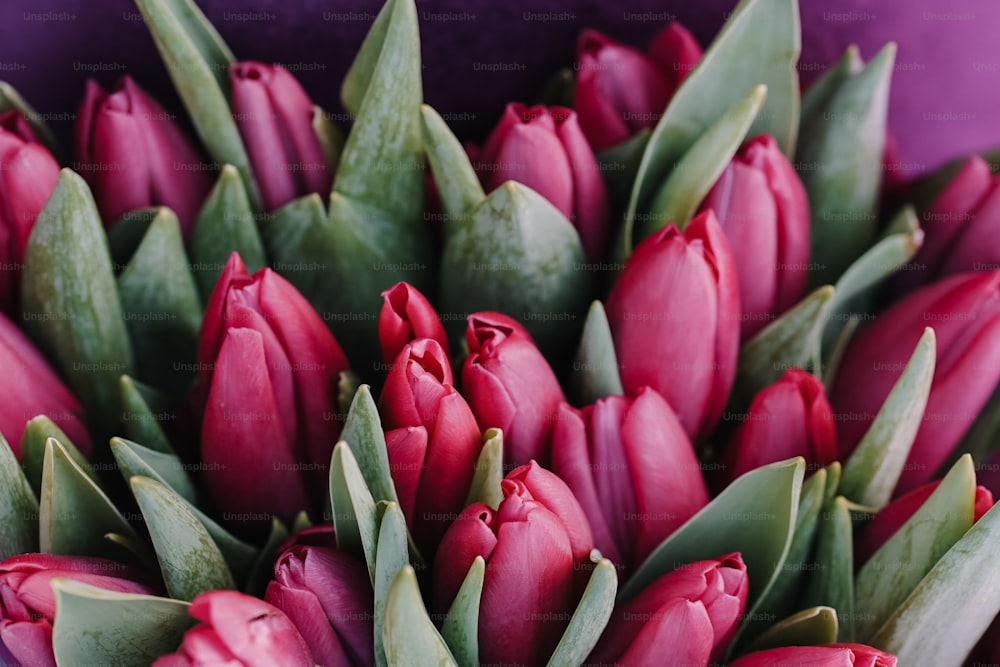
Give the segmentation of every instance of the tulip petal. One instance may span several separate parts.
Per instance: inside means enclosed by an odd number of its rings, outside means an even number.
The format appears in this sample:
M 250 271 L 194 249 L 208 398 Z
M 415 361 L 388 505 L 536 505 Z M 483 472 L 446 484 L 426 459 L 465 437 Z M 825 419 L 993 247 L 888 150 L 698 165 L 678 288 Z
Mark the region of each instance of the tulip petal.
M 407 523 L 412 527 L 417 517 L 417 496 L 421 481 L 421 476 L 428 447 L 428 432 L 422 425 L 391 429 L 385 433 L 387 451 L 390 468 L 400 507 L 407 519 Z
M 673 599 L 656 612 L 656 618 L 645 624 L 628 648 L 614 663 L 623 667 L 640 667 L 662 660 L 664 647 L 671 647 L 671 661 L 676 665 L 707 665 L 713 642 L 713 629 L 703 604 L 682 599 Z

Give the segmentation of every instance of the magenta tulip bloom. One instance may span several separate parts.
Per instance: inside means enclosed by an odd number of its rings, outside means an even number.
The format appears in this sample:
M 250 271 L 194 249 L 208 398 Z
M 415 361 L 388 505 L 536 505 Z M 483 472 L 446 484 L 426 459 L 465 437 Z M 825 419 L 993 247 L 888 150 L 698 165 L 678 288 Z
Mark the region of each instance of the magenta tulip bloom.
M 535 459 L 544 466 L 548 464 L 552 433 L 559 405 L 566 400 L 553 370 L 523 327 L 510 327 L 487 315 L 482 320 L 475 315 L 469 316 L 466 337 L 470 352 L 463 365 L 461 387 L 482 431 L 499 427 L 503 432 L 506 464 L 521 465 Z
M 272 211 L 295 199 L 316 192 L 326 201 L 332 188 L 333 172 L 313 127 L 314 107 L 307 94 L 292 74 L 279 65 L 269 65 L 257 62 L 239 62 L 230 66 L 233 114 L 249 156 L 254 176 L 260 190 L 265 210 Z
M 620 567 L 636 568 L 653 549 L 708 502 L 708 495 L 700 466 L 690 441 L 673 411 L 663 398 L 652 389 L 642 388 L 634 399 L 613 395 L 579 411 L 563 403 L 553 434 L 552 457 L 553 471 L 564 479 L 584 509 L 594 533 L 596 548 Z
M 52 645 L 52 625 L 56 610 L 55 595 L 51 587 L 52 580 L 58 578 L 72 580 L 118 593 L 155 594 L 154 590 L 141 582 L 146 579 L 141 572 L 113 561 L 96 558 L 43 554 L 22 554 L 0 563 L 0 642 L 24 666 L 41 667 L 56 666 Z
M 0 431 L 9 443 L 15 455 L 20 457 L 21 439 L 26 423 L 35 416 L 46 415 L 63 430 L 75 446 L 86 455 L 90 453 L 91 443 L 85 424 L 85 415 L 78 401 L 63 384 L 41 353 L 35 348 L 29 338 L 0 312 L 0 373 L 4 378 L 4 382 L 0 383 Z
M 316 663 L 305 640 L 290 620 L 282 611 L 262 600 L 232 590 L 217 590 L 200 594 L 192 602 L 188 612 L 202 623 L 187 631 L 178 652 L 157 659 L 152 667 L 194 667 L 202 665 L 225 665 L 229 667 L 272 667 L 277 664 L 286 667 L 313 667 Z
M 0 115 L 0 311 L 11 314 L 18 310 L 20 299 L 20 279 L 28 238 L 38 216 L 55 187 L 59 174 L 59 166 L 50 153 L 38 142 L 29 124 L 19 112 L 10 111 Z
M 607 300 L 606 307 L 626 393 L 634 396 L 642 386 L 650 386 L 663 396 L 675 411 L 688 435 L 697 443 L 709 435 L 721 416 L 736 374 L 739 339 L 739 301 L 737 277 L 729 245 L 713 213 L 709 210 L 692 219 L 682 235 L 673 224 L 652 235 L 637 246 L 618 278 Z
M 846 350 L 830 391 L 830 401 L 838 417 L 837 434 L 841 460 L 846 460 L 866 431 L 903 370 L 925 327 L 933 327 L 936 333 L 937 349 L 935 372 L 925 415 L 896 489 L 897 495 L 906 492 L 931 479 L 970 427 L 1000 379 L 1000 272 L 963 274 L 944 279 L 917 291 L 896 303 L 853 337 Z
M 810 471 L 837 461 L 837 444 L 834 416 L 822 383 L 816 376 L 797 368 L 791 368 L 776 382 L 760 391 L 754 398 L 744 419 L 727 444 L 723 457 L 724 467 L 720 476 L 726 484 L 747 472 L 767 464 L 799 456 L 805 459 Z
M 346 357 L 328 329 L 307 301 L 284 278 L 266 268 L 249 276 L 238 255 L 232 254 L 209 301 L 200 336 L 198 353 L 201 387 L 207 391 L 202 428 L 201 457 L 209 465 L 204 475 L 211 495 L 229 522 L 269 524 L 271 514 L 290 522 L 300 510 L 319 510 L 323 500 L 329 460 L 341 426 L 335 417 L 338 405 L 337 386 L 339 374 L 349 369 Z
M 580 35 L 577 46 L 577 77 L 574 102 L 581 128 L 595 151 L 600 151 L 626 141 L 640 130 L 655 127 L 677 89 L 702 56 L 701 48 L 691 34 L 677 22 L 672 22 L 658 34 L 646 54 L 609 38 L 595 30 L 585 30 Z
M 507 106 L 499 123 L 486 140 L 476 165 L 485 187 L 491 191 L 507 180 L 517 181 L 537 191 L 572 221 L 580 236 L 586 256 L 593 261 L 605 255 L 610 223 L 610 213 L 605 186 L 594 154 L 581 130 L 574 111 L 568 108 L 536 106 L 529 108 L 520 103 L 512 103 Z
M 265 597 L 266 601 L 286 614 L 305 640 L 316 663 L 325 666 L 364 667 L 374 664 L 373 623 L 374 594 L 370 585 L 365 563 L 336 549 L 332 526 L 306 530 L 281 549 L 275 563 L 275 580 L 269 583 Z
M 385 364 L 391 364 L 406 344 L 418 338 L 430 338 L 439 343 L 444 352 L 446 358 L 450 357 L 450 351 L 446 334 L 442 323 L 436 312 L 424 295 L 408 283 L 400 282 L 382 293 L 383 303 L 379 318 L 378 333 Z
M 847 643 L 816 646 L 791 646 L 761 651 L 745 655 L 730 663 L 728 667 L 788 667 L 792 666 L 811 667 L 897 667 L 897 657 L 868 646 Z
M 432 555 L 447 527 L 464 507 L 481 447 L 481 433 L 470 407 L 454 387 L 451 369 L 444 349 L 432 338 L 420 338 L 403 347 L 392 366 L 379 401 L 391 472 L 403 513 L 421 552 Z
M 741 338 L 746 340 L 800 300 L 805 291 L 810 253 L 810 211 L 805 189 L 791 164 L 770 135 L 760 135 L 746 142 L 724 171 L 701 205 L 701 210 L 712 209 L 732 248 L 740 249 L 733 256 L 739 281 L 741 311 Z
M 76 127 L 75 147 L 77 162 L 74 166 L 89 183 L 106 228 L 116 223 L 129 211 L 157 206 L 167 206 L 176 213 L 185 237 L 190 238 L 197 215 L 212 185 L 211 174 L 196 150 L 177 125 L 174 115 L 168 112 L 126 75 L 109 95 L 93 80 L 88 81 L 85 96 L 80 106 Z
M 677 664 L 706 664 L 721 658 L 735 633 L 745 609 L 748 592 L 747 568 L 738 552 L 715 559 L 686 564 L 656 580 L 636 597 L 617 608 L 588 660 L 588 664 L 651 665 L 661 663 L 664 647 L 680 652 L 684 659 L 675 659 Z

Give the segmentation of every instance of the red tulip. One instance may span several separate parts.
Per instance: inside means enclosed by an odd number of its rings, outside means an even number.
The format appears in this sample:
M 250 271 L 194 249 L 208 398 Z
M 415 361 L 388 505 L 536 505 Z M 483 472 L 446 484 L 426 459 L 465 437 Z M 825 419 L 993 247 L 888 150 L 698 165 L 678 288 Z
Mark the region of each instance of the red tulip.
M 197 151 L 184 135 L 170 114 L 126 75 L 109 95 L 93 80 L 88 81 L 76 124 L 76 167 L 90 186 L 105 226 L 111 226 L 129 211 L 157 206 L 167 206 L 175 212 L 186 238 L 190 238 L 197 215 L 212 185 L 210 174 Z
M 584 509 L 594 533 L 595 545 L 603 555 L 622 567 L 636 568 L 653 549 L 709 501 L 701 469 L 690 441 L 669 405 L 652 389 L 642 388 L 634 399 L 617 396 L 608 397 L 580 411 L 563 404 L 554 430 L 552 452 L 553 470 L 564 479 Z
M 432 338 L 420 338 L 403 346 L 388 376 L 379 401 L 380 411 L 385 429 L 390 467 L 402 510 L 421 552 L 432 554 L 447 527 L 464 507 L 481 447 L 481 433 L 470 407 L 454 387 L 449 361 L 443 348 Z
M 508 464 L 521 465 L 535 459 L 544 466 L 548 463 L 551 437 L 559 405 L 565 398 L 554 372 L 523 327 L 514 327 L 499 323 L 493 317 L 479 318 L 478 314 L 469 316 L 466 337 L 470 352 L 464 363 L 462 373 L 462 391 L 475 415 L 481 430 L 501 428 L 504 436 L 505 460 Z
M 326 200 L 332 187 L 333 171 L 313 127 L 314 107 L 307 94 L 292 74 L 279 65 L 268 65 L 257 62 L 239 62 L 229 66 L 233 114 L 249 156 L 254 175 L 266 210 L 272 211 L 295 199 L 311 193 L 317 193 Z
M 72 580 L 114 592 L 144 594 L 154 594 L 153 590 L 141 582 L 145 579 L 142 573 L 119 563 L 105 559 L 45 554 L 22 554 L 0 563 L 0 641 L 20 664 L 43 667 L 56 666 L 52 645 L 52 625 L 56 610 L 55 594 L 51 587 L 52 580 L 58 578 Z
M 660 32 L 646 54 L 613 40 L 594 30 L 585 30 L 580 35 L 577 46 L 578 73 L 574 96 L 574 106 L 580 118 L 580 126 L 595 151 L 600 151 L 625 141 L 642 129 L 655 127 L 681 82 L 702 57 L 701 49 L 691 34 L 678 23 L 673 22 Z
M 896 490 L 897 495 L 928 481 L 945 461 L 967 431 L 1000 380 L 1000 272 L 964 274 L 947 278 L 914 292 L 891 307 L 853 337 L 845 352 L 830 392 L 830 400 L 838 419 L 837 434 L 841 461 L 848 457 L 868 428 L 903 370 L 925 327 L 934 327 L 937 349 L 934 377 L 925 414 Z
M 740 249 L 733 256 L 739 281 L 741 308 L 741 337 L 746 340 L 800 300 L 805 291 L 810 253 L 810 212 L 805 190 L 793 167 L 771 135 L 760 135 L 746 142 L 724 171 L 701 205 L 701 210 L 713 210 L 732 248 Z
M 282 611 L 259 599 L 232 590 L 217 590 L 200 594 L 192 602 L 188 612 L 201 623 L 185 633 L 181 646 L 177 652 L 157 659 L 152 667 L 194 667 L 202 665 L 225 665 L 229 667 L 272 667 L 277 664 L 286 667 L 313 667 L 316 663 L 305 640 L 290 620 Z
M 599 642 L 588 659 L 588 663 L 631 665 L 639 666 L 661 663 L 665 645 L 680 651 L 684 657 L 678 664 L 706 664 L 720 659 L 734 635 L 746 606 L 748 591 L 747 568 L 738 552 L 713 560 L 701 561 L 685 565 L 659 578 L 633 599 L 616 609 Z
M 46 415 L 63 430 L 75 446 L 86 455 L 90 453 L 91 443 L 85 425 L 85 415 L 78 401 L 63 384 L 42 355 L 23 332 L 0 313 L 0 373 L 5 379 L 0 385 L 0 431 L 7 440 L 16 456 L 20 457 L 21 439 L 26 423 L 35 416 Z
M 198 353 L 201 386 L 208 391 L 202 427 L 201 457 L 208 464 L 205 475 L 210 494 L 230 522 L 259 524 L 273 514 L 289 522 L 303 509 L 318 510 L 323 500 L 327 467 L 341 426 L 336 416 L 338 376 L 349 368 L 346 358 L 322 320 L 291 284 L 268 268 L 249 276 L 238 255 L 232 254 L 209 301 L 200 336 Z
M 50 153 L 39 143 L 25 118 L 17 110 L 0 114 L 0 310 L 7 313 L 16 312 L 20 299 L 20 277 L 28 239 L 35 222 L 56 184 L 59 174 L 59 166 Z
M 383 354 L 384 363 L 391 364 L 405 345 L 418 338 L 433 338 L 442 348 L 446 357 L 450 357 L 448 341 L 441 321 L 433 307 L 419 291 L 408 283 L 400 282 L 382 293 L 383 303 L 379 318 L 378 334 Z
M 822 383 L 816 376 L 797 368 L 791 368 L 776 382 L 760 391 L 754 398 L 745 418 L 729 441 L 724 452 L 722 476 L 726 484 L 745 473 L 764 465 L 799 456 L 803 457 L 811 469 L 825 466 L 837 460 L 837 444 L 834 417 Z
M 581 130 L 574 110 L 559 107 L 547 108 L 543 106 L 528 107 L 520 103 L 507 104 L 503 117 L 487 139 L 476 165 L 486 188 L 491 191 L 507 180 L 517 181 L 537 191 L 572 221 L 580 236 L 586 256 L 593 261 L 605 253 L 610 224 L 610 215 L 605 187 L 596 159 Z
M 708 211 L 693 218 L 682 235 L 673 224 L 652 235 L 637 246 L 618 278 L 607 300 L 606 307 L 626 393 L 634 396 L 642 386 L 650 386 L 662 395 L 675 411 L 688 435 L 698 443 L 711 433 L 721 416 L 735 377 L 739 339 L 739 302 L 737 278 L 729 246 L 713 213 Z
M 816 646 L 791 646 L 761 651 L 745 655 L 728 664 L 731 667 L 897 667 L 897 657 L 867 646 L 847 643 Z

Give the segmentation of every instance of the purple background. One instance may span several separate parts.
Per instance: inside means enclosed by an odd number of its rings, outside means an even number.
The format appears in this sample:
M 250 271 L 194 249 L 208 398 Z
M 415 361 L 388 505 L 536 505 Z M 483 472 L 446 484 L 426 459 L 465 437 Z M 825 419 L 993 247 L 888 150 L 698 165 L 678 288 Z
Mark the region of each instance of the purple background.
M 812 77 L 855 41 L 866 59 L 891 38 L 900 43 L 891 104 L 891 123 L 907 171 L 922 171 L 956 155 L 1000 145 L 1000 41 L 994 38 L 1000 19 L 1000 4 L 994 0 L 907 0 L 900 2 L 802 1 L 804 31 L 802 64 L 803 76 Z M 558 67 L 572 64 L 576 36 L 582 27 L 595 27 L 641 48 L 670 17 L 683 21 L 706 46 L 736 0 L 624 0 L 620 2 L 592 0 L 416 0 L 422 28 L 426 99 L 441 111 L 462 138 L 480 139 L 497 119 L 505 101 L 531 98 Z M 77 104 L 87 77 L 92 75 L 107 86 L 127 72 L 174 110 L 180 108 L 144 25 L 130 0 L 1 0 L 0 5 L 0 78 L 12 82 L 51 123 L 67 148 Z M 239 58 L 279 62 L 291 67 L 317 102 L 336 112 L 341 79 L 381 3 L 377 0 L 198 0 Z M 482 68 L 498 64 L 508 71 L 489 72 Z

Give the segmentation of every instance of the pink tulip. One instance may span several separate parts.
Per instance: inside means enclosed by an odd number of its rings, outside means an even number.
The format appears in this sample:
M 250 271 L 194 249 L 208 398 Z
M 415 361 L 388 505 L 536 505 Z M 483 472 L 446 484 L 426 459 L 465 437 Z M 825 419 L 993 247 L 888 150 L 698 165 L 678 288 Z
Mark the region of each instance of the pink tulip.
M 847 643 L 816 646 L 792 646 L 761 651 L 745 655 L 728 664 L 730 667 L 896 667 L 897 663 L 896 657 L 868 646 Z
M 450 351 L 444 328 L 436 312 L 424 295 L 408 283 L 400 282 L 382 293 L 383 303 L 379 318 L 378 334 L 385 364 L 391 364 L 406 344 L 418 338 L 433 338 L 442 348 L 446 357 L 450 357 Z

